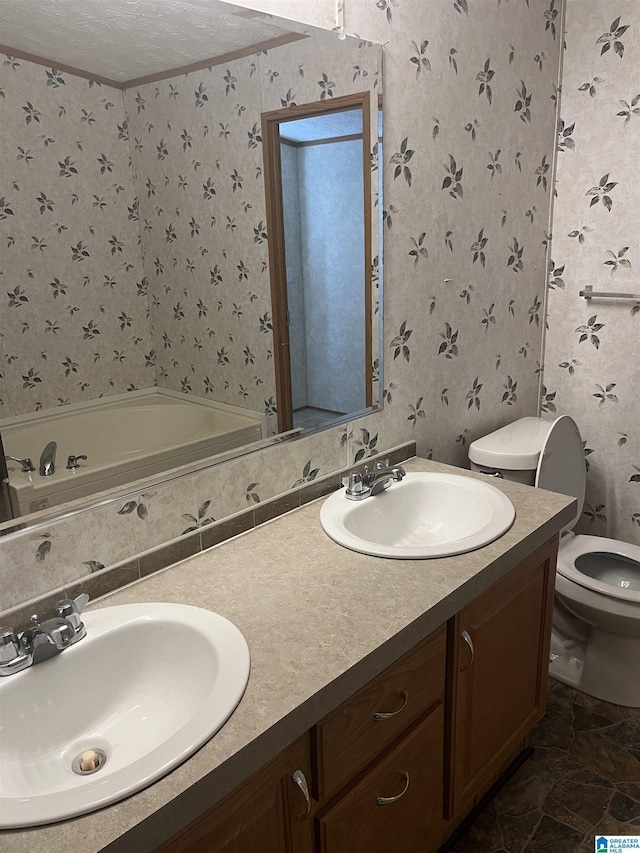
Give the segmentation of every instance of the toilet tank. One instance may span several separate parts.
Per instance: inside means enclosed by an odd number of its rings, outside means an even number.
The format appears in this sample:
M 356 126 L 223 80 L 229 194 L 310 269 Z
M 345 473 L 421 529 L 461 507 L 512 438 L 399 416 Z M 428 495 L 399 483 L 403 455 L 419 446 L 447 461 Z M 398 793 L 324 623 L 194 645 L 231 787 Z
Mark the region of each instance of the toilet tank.
M 470 443 L 468 454 L 471 470 L 504 477 L 506 479 L 534 486 L 537 467 L 541 450 L 552 423 L 537 417 L 524 417 Z

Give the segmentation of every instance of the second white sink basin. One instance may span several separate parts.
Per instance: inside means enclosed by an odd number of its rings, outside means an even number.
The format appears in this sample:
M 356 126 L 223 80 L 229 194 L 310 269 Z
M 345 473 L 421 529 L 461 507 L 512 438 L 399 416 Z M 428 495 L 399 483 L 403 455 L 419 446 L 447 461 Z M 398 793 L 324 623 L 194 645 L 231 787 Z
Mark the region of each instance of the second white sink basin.
M 468 476 L 439 473 L 407 473 L 401 482 L 394 482 L 379 494 L 356 501 L 346 499 L 344 488 L 332 494 L 321 507 L 320 517 L 323 528 L 328 535 L 342 546 L 369 555 L 401 559 L 419 559 L 445 557 L 472 551 L 497 539 L 511 527 L 515 518 L 515 508 L 507 496 L 489 483 Z
M 83 614 L 87 636 L 55 657 L 0 680 L 0 829 L 32 826 L 72 817 L 114 802 L 159 779 L 191 755 L 221 727 L 241 699 L 249 676 L 249 651 L 243 635 L 232 623 L 215 613 L 187 605 L 152 603 L 109 607 Z M 90 750 L 102 751 L 106 760 L 98 770 L 79 776 L 76 758 Z

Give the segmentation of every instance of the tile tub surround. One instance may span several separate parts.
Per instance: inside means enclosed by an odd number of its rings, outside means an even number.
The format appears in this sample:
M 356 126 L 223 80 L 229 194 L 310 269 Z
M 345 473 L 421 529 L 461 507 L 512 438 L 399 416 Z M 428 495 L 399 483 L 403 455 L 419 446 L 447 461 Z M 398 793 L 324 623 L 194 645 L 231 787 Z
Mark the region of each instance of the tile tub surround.
M 241 629 L 251 649 L 252 669 L 246 694 L 225 727 L 189 760 L 153 786 L 109 808 L 67 822 L 33 830 L 0 832 L 2 853 L 43 852 L 72 848 L 80 853 L 148 851 L 192 820 L 430 633 L 557 532 L 571 515 L 572 500 L 563 496 L 505 482 L 498 485 L 513 500 L 517 514 L 513 527 L 500 539 L 482 549 L 453 558 L 427 561 L 384 560 L 344 550 L 323 533 L 319 519 L 320 501 L 312 502 L 166 571 L 151 576 L 92 605 L 98 607 L 146 601 L 191 602 L 225 615 Z M 416 458 L 406 463 L 408 471 L 453 471 L 449 466 Z

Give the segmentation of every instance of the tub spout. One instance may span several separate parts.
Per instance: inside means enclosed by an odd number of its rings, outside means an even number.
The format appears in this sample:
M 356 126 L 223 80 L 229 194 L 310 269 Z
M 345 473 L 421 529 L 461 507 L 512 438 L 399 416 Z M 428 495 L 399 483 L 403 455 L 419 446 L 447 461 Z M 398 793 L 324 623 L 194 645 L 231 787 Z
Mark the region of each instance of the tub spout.
M 54 441 L 50 441 L 46 446 L 41 454 L 39 466 L 39 474 L 42 476 L 50 476 L 54 474 L 55 470 L 55 460 L 57 448 L 57 443 Z

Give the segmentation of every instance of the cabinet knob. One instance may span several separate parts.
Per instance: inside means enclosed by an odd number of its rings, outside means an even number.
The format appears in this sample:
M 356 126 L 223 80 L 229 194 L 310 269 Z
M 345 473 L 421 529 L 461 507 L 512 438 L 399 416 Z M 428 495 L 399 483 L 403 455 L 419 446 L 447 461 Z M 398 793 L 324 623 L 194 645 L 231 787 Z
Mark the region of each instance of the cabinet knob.
M 306 808 L 305 812 L 296 819 L 298 821 L 302 821 L 309 817 L 311 810 L 311 802 L 308 785 L 304 773 L 300 770 L 296 770 L 293 774 L 292 779 L 302 792 L 305 800 Z
M 389 712 L 375 712 L 373 715 L 373 719 L 376 721 L 380 721 L 389 719 L 395 716 L 400 713 L 404 709 L 407 704 L 408 700 L 408 693 L 405 689 L 401 693 L 402 701 L 403 699 L 401 706 L 397 710 Z
M 408 790 L 410 781 L 408 772 L 404 771 L 402 774 L 404 778 L 405 782 L 403 790 L 398 794 L 394 796 L 388 797 L 378 797 L 375 804 L 382 806 L 391 804 L 399 800 Z
M 467 645 L 470 651 L 471 655 L 469 662 L 465 666 L 460 669 L 460 672 L 464 671 L 472 665 L 474 661 L 475 655 L 474 646 L 473 641 L 468 631 L 462 630 L 461 636 L 464 641 Z

